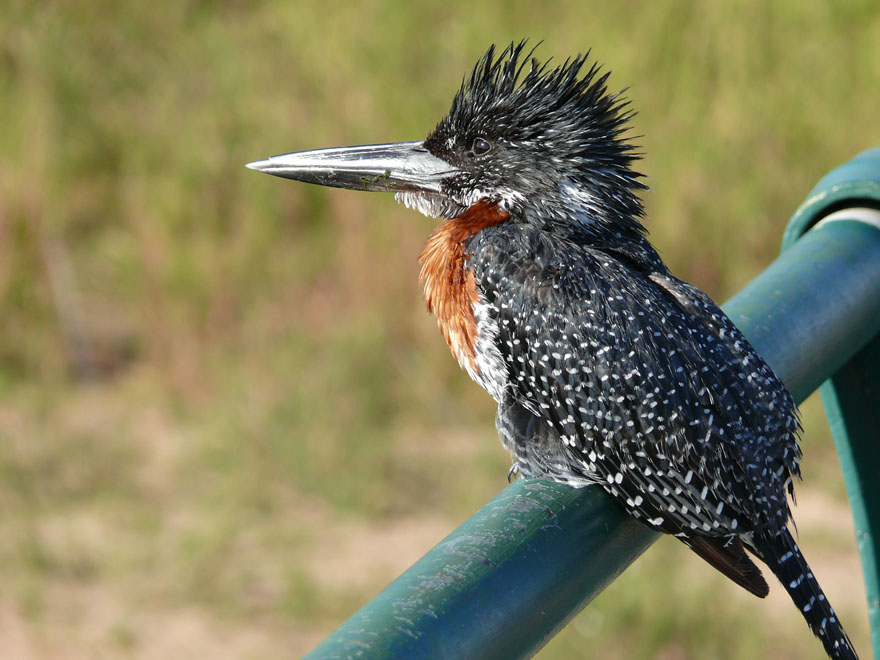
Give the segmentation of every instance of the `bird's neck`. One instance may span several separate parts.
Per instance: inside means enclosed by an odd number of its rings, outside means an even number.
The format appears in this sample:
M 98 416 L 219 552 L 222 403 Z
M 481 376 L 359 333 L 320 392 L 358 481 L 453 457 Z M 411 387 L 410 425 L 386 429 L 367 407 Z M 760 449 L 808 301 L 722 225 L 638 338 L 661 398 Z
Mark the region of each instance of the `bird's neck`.
M 667 272 L 662 260 L 647 238 L 647 231 L 640 221 L 642 208 L 637 199 L 632 203 L 621 200 L 611 204 L 604 196 L 590 194 L 586 189 L 568 181 L 561 186 L 557 194 L 549 195 L 522 208 L 522 217 L 524 221 L 539 228 L 557 240 L 588 247 L 608 253 L 639 271 L 650 272 Z
M 419 258 L 421 283 L 428 310 L 436 315 L 439 326 L 450 349 L 462 367 L 477 373 L 475 346 L 477 338 L 477 323 L 473 307 L 480 299 L 473 274 L 466 269 L 466 243 L 483 229 L 505 222 L 511 216 L 496 205 L 481 200 L 457 217 L 444 221 L 430 236 Z

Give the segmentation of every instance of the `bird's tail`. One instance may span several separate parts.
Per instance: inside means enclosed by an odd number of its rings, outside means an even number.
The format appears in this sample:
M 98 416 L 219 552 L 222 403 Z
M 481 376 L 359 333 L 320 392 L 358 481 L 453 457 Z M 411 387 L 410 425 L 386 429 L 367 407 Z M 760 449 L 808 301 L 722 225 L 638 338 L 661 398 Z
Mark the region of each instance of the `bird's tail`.
M 830 658 L 844 660 L 859 660 L 856 651 L 792 536 L 787 529 L 773 536 L 768 534 L 755 537 L 754 544 L 759 556 L 778 578 L 803 616 L 811 630 L 822 642 Z

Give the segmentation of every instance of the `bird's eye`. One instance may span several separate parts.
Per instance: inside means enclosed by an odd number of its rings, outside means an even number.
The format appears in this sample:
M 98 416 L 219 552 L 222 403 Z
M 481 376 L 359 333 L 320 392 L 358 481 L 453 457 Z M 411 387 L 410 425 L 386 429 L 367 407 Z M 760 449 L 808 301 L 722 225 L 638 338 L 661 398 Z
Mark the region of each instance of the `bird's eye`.
M 479 137 L 473 141 L 472 148 L 473 153 L 478 156 L 488 153 L 491 148 L 490 144 L 485 138 Z

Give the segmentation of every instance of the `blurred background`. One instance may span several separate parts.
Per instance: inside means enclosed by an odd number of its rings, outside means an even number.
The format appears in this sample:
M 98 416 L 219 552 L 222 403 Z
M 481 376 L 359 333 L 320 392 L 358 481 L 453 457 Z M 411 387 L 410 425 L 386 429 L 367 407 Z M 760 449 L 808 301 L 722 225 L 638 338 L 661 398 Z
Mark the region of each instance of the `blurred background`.
M 880 13 L 871 2 L 556 2 L 417 3 L 371 0 L 352 3 L 257 1 L 147 3 L 86 0 L 51 3 L 8 0 L 0 12 L 0 656 L 7 658 L 271 658 L 300 656 L 503 487 L 509 461 L 495 436 L 493 403 L 459 370 L 425 309 L 417 284 L 417 254 L 434 223 L 384 197 L 294 184 L 248 171 L 243 163 L 296 149 L 423 138 L 446 112 L 462 78 L 490 43 L 544 39 L 538 55 L 560 59 L 589 48 L 633 101 L 650 191 L 645 197 L 653 239 L 674 272 L 723 302 L 774 260 L 787 219 L 823 173 L 879 142 Z M 824 658 L 820 646 L 778 584 L 765 602 L 751 598 L 671 539 L 662 539 L 544 650 L 538 658 Z M 803 548 L 857 645 L 867 653 L 868 635 L 861 575 L 844 488 L 821 407 L 815 398 L 804 404 L 804 477 L 795 511 Z

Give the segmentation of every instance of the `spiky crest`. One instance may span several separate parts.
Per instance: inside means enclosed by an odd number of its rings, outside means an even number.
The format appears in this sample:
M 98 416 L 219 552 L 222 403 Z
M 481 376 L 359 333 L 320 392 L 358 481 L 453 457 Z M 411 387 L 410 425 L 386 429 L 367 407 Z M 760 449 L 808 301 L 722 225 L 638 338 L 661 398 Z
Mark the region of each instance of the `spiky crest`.
M 490 47 L 461 85 L 448 114 L 425 141 L 425 146 L 433 153 L 466 172 L 448 185 L 448 196 L 466 207 L 482 197 L 495 200 L 516 219 L 542 223 L 546 228 L 566 234 L 589 237 L 620 232 L 629 237 L 641 236 L 645 231 L 639 220 L 644 210 L 636 192 L 645 188 L 632 164 L 641 154 L 625 135 L 634 114 L 625 98 L 607 91 L 608 74 L 595 63 L 588 65 L 589 51 L 551 68 L 551 61 L 538 63 L 524 41 L 507 46 L 496 58 L 496 47 Z M 486 138 L 493 148 L 487 155 L 475 155 L 472 145 L 477 138 Z

